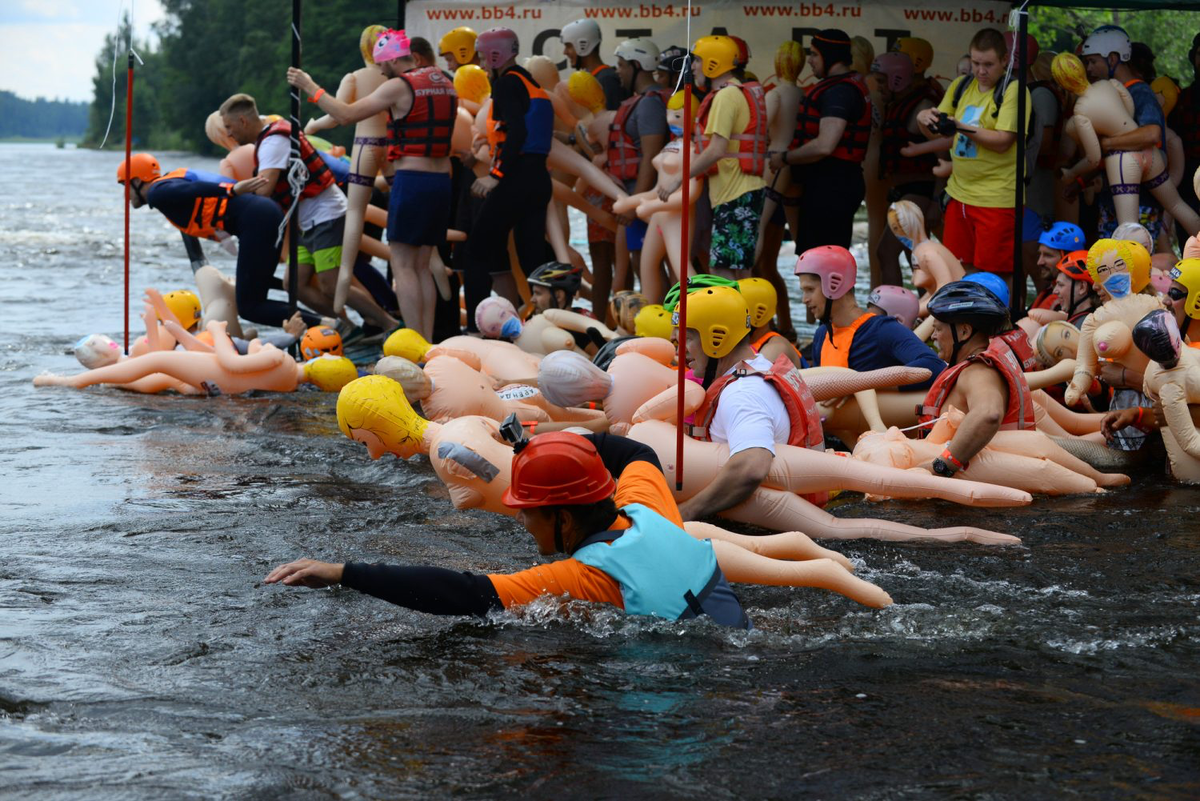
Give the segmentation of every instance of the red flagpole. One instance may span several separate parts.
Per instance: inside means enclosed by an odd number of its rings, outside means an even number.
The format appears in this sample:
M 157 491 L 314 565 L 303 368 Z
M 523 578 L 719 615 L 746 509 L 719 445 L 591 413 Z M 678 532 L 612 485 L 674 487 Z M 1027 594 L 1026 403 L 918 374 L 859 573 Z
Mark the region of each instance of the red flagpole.
M 679 324 L 677 328 L 678 356 L 677 435 L 675 483 L 677 492 L 682 490 L 683 478 L 684 419 L 686 370 L 686 332 L 690 227 L 690 154 L 693 122 L 691 112 L 692 87 L 689 81 L 684 87 L 684 120 L 682 142 L 682 194 L 683 212 L 681 228 L 680 291 L 678 308 Z M 685 69 L 691 66 L 685 61 Z
M 126 179 L 124 183 L 125 196 L 124 227 L 124 351 L 127 356 L 130 350 L 130 195 L 133 90 L 134 76 L 134 56 L 131 47 L 128 56 L 125 127 L 125 173 Z

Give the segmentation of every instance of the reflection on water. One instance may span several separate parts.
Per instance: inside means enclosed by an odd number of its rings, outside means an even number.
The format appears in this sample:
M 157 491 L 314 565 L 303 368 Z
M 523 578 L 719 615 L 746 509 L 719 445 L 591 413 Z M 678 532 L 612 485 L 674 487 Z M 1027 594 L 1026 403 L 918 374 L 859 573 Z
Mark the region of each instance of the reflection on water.
M 898 601 L 879 613 L 826 593 L 761 587 L 738 588 L 758 628 L 747 634 L 704 624 L 629 619 L 612 610 L 546 601 L 484 621 L 433 618 L 344 591 L 288 591 L 259 584 L 271 566 L 299 555 L 436 564 L 477 571 L 519 570 L 536 561 L 526 534 L 505 518 L 453 508 L 425 460 L 371 462 L 335 429 L 334 397 L 314 391 L 215 399 L 134 396 L 111 389 L 34 391 L 29 380 L 40 371 L 78 369 L 65 350 L 84 333 L 119 335 L 121 324 L 120 198 L 110 178 L 116 156 L 38 146 L 3 146 L 0 166 L 15 187 L 24 175 L 63 170 L 76 177 L 70 200 L 34 191 L 2 203 L 6 251 L 0 288 L 0 441 L 4 466 L 0 549 L 0 789 L 17 797 L 189 798 L 466 796 L 647 796 L 988 797 L 1109 796 L 1196 797 L 1200 695 L 1195 672 L 1200 601 L 1196 524 L 1200 493 L 1142 477 L 1130 491 L 1044 501 L 1024 510 L 972 510 L 944 504 L 837 502 L 837 515 L 877 514 L 920 525 L 974 524 L 1017 532 L 1026 546 L 1006 549 L 857 542 L 835 544 Z M 134 286 L 184 287 L 190 277 L 176 233 L 146 210 L 134 217 Z M 211 161 L 165 155 L 164 164 L 213 168 Z

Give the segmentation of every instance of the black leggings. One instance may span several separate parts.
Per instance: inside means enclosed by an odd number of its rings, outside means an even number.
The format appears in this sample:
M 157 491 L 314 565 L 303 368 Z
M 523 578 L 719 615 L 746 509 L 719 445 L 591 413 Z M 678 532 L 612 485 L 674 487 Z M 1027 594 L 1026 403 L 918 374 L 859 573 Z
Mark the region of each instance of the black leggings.
M 467 256 L 464 273 L 464 290 L 469 331 L 477 331 L 474 318 L 476 306 L 491 293 L 493 274 L 503 274 L 510 270 L 508 254 L 508 237 L 511 231 L 514 237 L 517 255 L 523 271 L 528 274 L 546 261 L 546 210 L 552 196 L 552 187 L 544 155 L 524 154 L 506 168 L 505 176 L 487 196 L 475 218 L 467 240 Z
M 804 191 L 800 201 L 800 220 L 795 251 L 799 254 L 809 249 L 824 245 L 837 245 L 848 249 L 851 243 L 854 217 L 865 196 L 865 185 L 860 165 L 845 162 L 848 168 L 842 169 L 839 164 L 826 175 L 815 170 L 803 172 Z
M 285 302 L 268 300 L 267 295 L 278 264 L 279 250 L 275 243 L 283 213 L 275 201 L 256 195 L 242 195 L 230 200 L 227 209 L 225 229 L 238 238 L 238 254 L 236 272 L 236 300 L 239 316 L 247 320 L 264 325 L 281 326 L 292 314 L 291 307 Z M 307 326 L 320 325 L 321 316 L 302 310 L 301 315 Z

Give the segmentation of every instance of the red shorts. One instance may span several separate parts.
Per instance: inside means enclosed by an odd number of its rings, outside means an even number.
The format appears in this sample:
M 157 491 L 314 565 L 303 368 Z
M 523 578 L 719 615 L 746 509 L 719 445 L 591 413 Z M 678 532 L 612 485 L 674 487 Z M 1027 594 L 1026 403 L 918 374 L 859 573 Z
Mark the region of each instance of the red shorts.
M 1012 272 L 1014 220 L 1014 208 L 987 208 L 969 205 L 951 198 L 945 213 L 943 243 L 963 264 L 988 272 L 1007 274 Z

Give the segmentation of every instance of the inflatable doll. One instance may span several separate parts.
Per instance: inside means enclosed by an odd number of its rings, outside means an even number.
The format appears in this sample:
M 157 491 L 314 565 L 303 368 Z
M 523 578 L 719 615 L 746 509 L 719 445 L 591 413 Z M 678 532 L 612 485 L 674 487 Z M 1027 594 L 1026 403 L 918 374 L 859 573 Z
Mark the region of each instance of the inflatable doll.
M 398 384 L 383 376 L 371 376 L 352 383 L 338 398 L 338 425 L 347 437 L 364 444 L 373 460 L 389 452 L 405 460 L 418 453 L 428 454 L 436 473 L 446 485 L 455 508 L 481 508 L 511 517 L 516 513 L 500 500 L 511 479 L 512 448 L 500 439 L 498 422 L 482 417 L 464 417 L 443 425 L 429 422 L 415 413 Z M 888 539 L 975 540 L 994 544 L 1020 542 L 1016 537 L 964 527 L 928 531 L 919 528 L 880 521 L 841 521 L 807 504 L 791 493 L 763 488 L 757 491 L 766 497 L 757 505 L 755 497 L 736 508 L 749 515 L 762 511 L 765 526 L 780 531 L 798 530 L 768 525 L 788 519 L 810 524 L 813 529 L 840 532 L 843 537 L 880 535 Z M 700 464 L 702 450 L 691 447 L 711 445 L 687 439 L 686 462 L 695 475 L 706 469 L 715 474 L 716 466 Z M 667 424 L 655 421 L 643 425 L 674 429 Z M 674 435 L 670 434 L 670 448 L 673 471 Z M 1027 501 L 1029 496 L 1003 490 Z
M 525 352 L 512 343 L 486 340 L 467 336 L 449 337 L 425 353 L 426 360 L 442 355 L 452 355 L 491 377 L 500 385 L 535 379 L 541 358 Z
M 249 355 L 239 355 L 227 333 L 224 323 L 215 321 L 208 324 L 208 331 L 215 339 L 211 348 L 169 320 L 165 326 L 176 339 L 187 344 L 190 349 L 153 352 L 73 376 L 40 375 L 34 378 L 34 386 L 65 386 L 83 388 L 97 384 L 113 384 L 141 393 L 155 393 L 170 389 L 179 390 L 182 382 L 186 394 L 232 395 L 257 390 L 287 392 L 295 390 L 299 383 L 308 381 L 327 391 L 338 391 L 357 376 L 357 371 L 348 359 L 326 356 L 304 363 L 296 363 L 286 352 L 256 340 L 251 343 Z
M 453 83 L 458 96 L 460 108 L 473 117 L 479 112 L 483 102 L 491 95 L 491 85 L 486 71 L 478 65 L 474 64 L 461 65 L 455 72 Z
M 617 326 L 614 336 L 630 336 L 636 334 L 636 317 L 641 310 L 649 305 L 649 301 L 642 293 L 631 290 L 618 290 L 613 294 L 609 304 L 609 312 Z
M 1033 494 L 1053 495 L 1102 492 L 1101 487 L 1121 486 L 1129 483 L 1128 476 L 1104 474 L 1062 449 L 1047 435 L 1038 431 L 999 431 L 981 452 L 971 459 L 968 468 L 957 474 L 966 479 L 1020 490 Z M 883 433 L 872 432 L 862 436 L 853 451 L 855 460 L 907 470 L 930 463 L 941 454 L 954 435 L 963 416 L 961 411 L 950 407 L 944 417 L 935 424 L 925 439 L 910 439 L 894 427 Z
M 419 333 L 411 329 L 403 328 L 391 333 L 384 343 L 383 350 L 385 356 L 396 356 L 419 364 L 424 362 L 427 353 L 433 346 L 424 339 Z
M 911 251 L 913 285 L 927 293 L 920 299 L 919 316 L 928 318 L 927 306 L 928 300 L 941 286 L 963 278 L 965 271 L 961 263 L 944 245 L 929 238 L 926 232 L 924 214 L 914 202 L 901 200 L 890 204 L 888 214 L 888 225 L 901 243 Z M 932 333 L 932 324 L 927 322 L 925 326 L 918 326 L 916 330 L 922 341 L 926 341 Z M 927 326 L 929 330 L 922 335 L 922 329 Z
M 796 81 L 805 64 L 804 48 L 797 42 L 789 40 L 779 45 L 775 57 L 775 74 L 778 80 L 766 94 L 769 142 L 768 152 L 787 152 L 795 132 L 795 112 L 799 107 L 803 94 Z M 797 201 L 803 186 L 792 183 L 790 170 L 772 171 L 768 164 L 764 177 L 768 190 L 763 209 L 762 221 L 769 221 L 777 206 L 782 206 L 790 231 L 797 232 L 799 223 L 799 207 Z M 779 293 L 783 283 L 773 283 Z M 760 229 L 760 242 L 763 235 Z
M 616 334 L 597 320 L 569 310 L 549 309 L 522 322 L 511 302 L 504 298 L 493 296 L 482 301 L 476 308 L 476 325 L 484 336 L 490 338 L 507 338 L 524 351 L 539 356 L 561 350 L 576 350 L 577 344 L 571 332 L 583 333 L 598 339 L 597 346 L 614 338 Z
M 1200 404 L 1200 351 L 1183 345 L 1177 324 L 1172 314 L 1164 309 L 1151 312 L 1134 326 L 1132 337 L 1137 346 L 1150 360 L 1144 379 L 1144 392 L 1160 409 L 1166 424 L 1161 431 L 1169 462 L 1171 474 L 1176 480 L 1191 484 L 1200 483 L 1200 434 L 1190 408 L 1191 404 Z
M 604 419 L 604 413 L 598 410 L 560 407 L 550 403 L 537 388 L 523 385 L 509 385 L 498 391 L 493 388 L 489 378 L 459 359 L 448 356 L 439 356 L 428 361 L 423 369 L 412 362 L 399 357 L 384 357 L 375 365 L 375 373 L 391 378 L 400 384 L 410 402 L 419 402 L 424 416 L 431 421 L 442 423 L 461 417 L 476 415 L 501 421 L 514 412 L 522 422 L 569 422 L 588 425 Z
M 1073 407 L 1090 388 L 1098 370 L 1098 360 L 1102 357 L 1140 373 L 1144 372 L 1149 360 L 1145 355 L 1126 344 L 1129 340 L 1119 335 L 1122 326 L 1128 333 L 1147 313 L 1164 307 L 1157 297 L 1139 294 L 1149 283 L 1149 263 L 1136 260 L 1129 243 L 1103 238 L 1095 243 L 1088 251 L 1087 267 L 1096 286 L 1103 287 L 1111 298 L 1086 318 L 1081 328 L 1075 373 L 1064 395 L 1065 405 Z M 1104 329 L 1101 340 L 1097 340 L 1097 330 L 1109 323 L 1118 323 Z
M 1139 218 L 1138 191 L 1143 185 L 1189 234 L 1200 232 L 1200 217 L 1184 203 L 1170 177 L 1163 153 L 1156 146 L 1144 150 L 1102 152 L 1100 139 L 1133 131 L 1139 127 L 1133 116 L 1134 103 L 1125 86 L 1115 79 L 1089 83 L 1083 64 L 1073 53 L 1061 53 L 1053 59 L 1052 70 L 1056 82 L 1066 90 L 1078 96 L 1074 108 L 1074 114 L 1064 127 L 1064 132 L 1079 143 L 1085 157 L 1074 166 L 1063 170 L 1061 178 L 1067 183 L 1103 165 L 1113 196 L 1113 203 L 1120 223 L 1137 222 Z
M 634 321 L 635 325 L 634 334 L 639 337 L 660 338 L 668 341 L 672 338 L 675 326 L 672 321 L 672 315 L 660 304 L 649 304 L 641 309 L 637 314 Z

